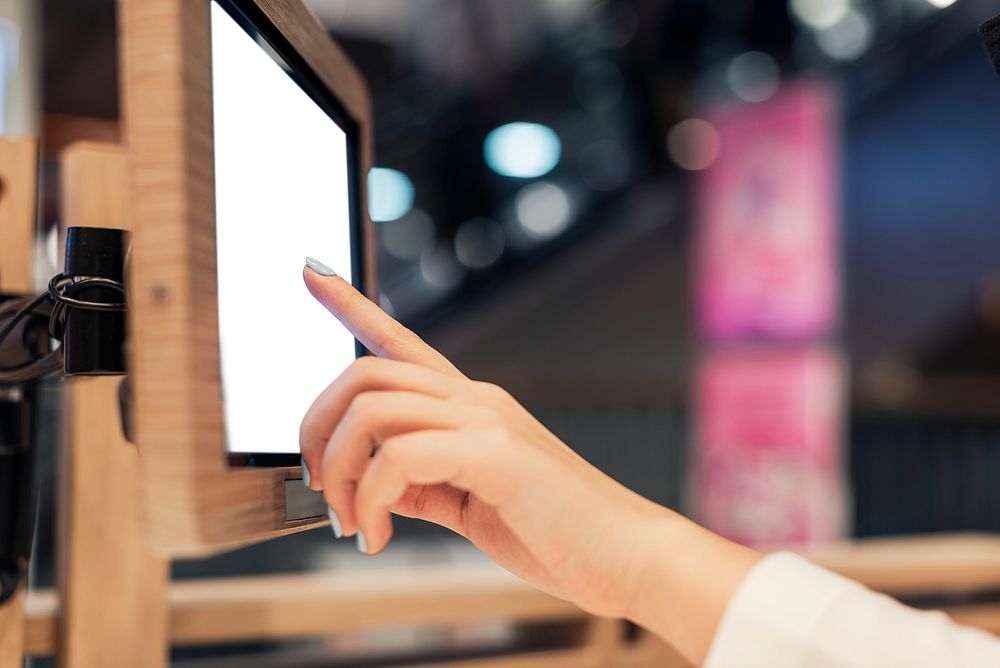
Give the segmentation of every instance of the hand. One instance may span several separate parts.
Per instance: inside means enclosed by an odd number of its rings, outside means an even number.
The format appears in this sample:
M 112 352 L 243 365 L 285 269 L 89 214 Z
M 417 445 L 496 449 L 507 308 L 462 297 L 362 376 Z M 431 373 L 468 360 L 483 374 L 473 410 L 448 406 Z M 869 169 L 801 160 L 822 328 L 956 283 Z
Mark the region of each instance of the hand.
M 465 537 L 505 568 L 541 588 L 599 615 L 622 615 L 639 577 L 635 546 L 644 523 L 662 515 L 665 510 L 629 491 L 579 457 L 498 386 L 466 379 L 452 364 L 338 277 L 324 277 L 307 270 L 304 277 L 311 292 L 377 356 L 359 358 L 314 401 L 301 426 L 301 448 L 314 488 L 322 488 L 346 535 L 361 531 L 365 551 L 372 554 L 382 551 L 392 535 L 391 513 L 427 520 L 444 526 Z
M 542 589 L 599 616 L 627 617 L 657 633 L 697 664 L 703 660 L 728 600 L 759 555 L 715 536 L 669 510 L 636 495 L 580 458 L 499 387 L 468 379 L 447 360 L 338 277 L 322 276 L 307 269 L 303 274 L 309 291 L 376 356 L 358 359 L 316 399 L 301 424 L 300 445 L 313 489 L 322 489 L 345 534 L 358 533 L 361 550 L 372 555 L 382 550 L 392 537 L 391 513 L 435 522 L 463 536 L 505 568 Z

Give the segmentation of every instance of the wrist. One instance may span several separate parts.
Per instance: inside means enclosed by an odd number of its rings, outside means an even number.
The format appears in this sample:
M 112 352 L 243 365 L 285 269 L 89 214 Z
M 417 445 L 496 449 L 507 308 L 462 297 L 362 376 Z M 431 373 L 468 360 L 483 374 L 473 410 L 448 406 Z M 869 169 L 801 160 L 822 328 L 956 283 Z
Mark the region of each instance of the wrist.
M 638 561 L 640 574 L 626 607 L 626 618 L 659 636 L 696 665 L 703 663 L 729 601 L 746 575 L 763 555 L 721 538 L 679 514 L 661 507 L 659 512 L 647 516 Z

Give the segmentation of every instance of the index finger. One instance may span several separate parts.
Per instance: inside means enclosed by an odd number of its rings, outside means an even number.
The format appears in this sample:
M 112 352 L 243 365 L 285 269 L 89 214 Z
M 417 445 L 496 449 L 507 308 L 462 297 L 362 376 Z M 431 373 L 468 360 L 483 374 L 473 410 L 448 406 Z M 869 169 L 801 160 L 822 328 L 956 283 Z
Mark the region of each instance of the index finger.
M 325 275 L 319 273 L 308 265 L 303 270 L 304 281 L 311 294 L 359 340 L 366 348 L 379 357 L 422 365 L 456 377 L 465 377 L 458 369 L 442 355 L 427 344 L 411 331 L 385 313 L 382 309 L 357 290 L 348 282 L 336 275 Z

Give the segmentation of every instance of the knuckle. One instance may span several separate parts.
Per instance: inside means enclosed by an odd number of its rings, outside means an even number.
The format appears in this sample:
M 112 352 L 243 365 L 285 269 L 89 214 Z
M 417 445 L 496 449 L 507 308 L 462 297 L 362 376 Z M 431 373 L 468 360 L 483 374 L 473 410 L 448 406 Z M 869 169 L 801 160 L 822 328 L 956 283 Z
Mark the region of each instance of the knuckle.
M 489 382 L 472 380 L 471 383 L 472 388 L 477 395 L 484 397 L 494 396 L 494 391 L 495 385 Z
M 363 375 L 371 373 L 379 367 L 379 359 L 369 355 L 365 355 L 355 359 L 352 363 L 351 366 L 356 373 Z
M 362 385 L 374 373 L 376 366 L 373 362 L 375 358 L 368 356 L 363 356 L 354 360 L 343 373 L 343 377 L 349 385 Z
M 494 424 L 477 430 L 477 439 L 483 447 L 491 449 L 502 449 L 508 447 L 511 441 L 511 437 L 507 428 L 499 424 Z
M 374 415 L 377 408 L 377 398 L 374 392 L 359 392 L 352 400 L 348 409 L 349 417 L 355 420 L 364 421 L 370 420 Z
M 479 423 L 505 431 L 504 422 L 502 412 L 490 406 L 478 407 L 478 421 Z
M 486 397 L 496 400 L 506 400 L 510 399 L 510 395 L 508 391 L 499 385 L 490 382 L 478 381 L 474 381 L 479 391 Z
M 398 467 L 400 463 L 400 446 L 398 441 L 393 439 L 386 439 L 379 448 L 378 457 L 381 461 L 381 465 L 389 469 L 394 469 Z
M 392 321 L 386 340 L 386 353 L 393 355 L 398 355 L 402 353 L 412 352 L 421 346 L 423 342 L 415 333 L 396 321 Z

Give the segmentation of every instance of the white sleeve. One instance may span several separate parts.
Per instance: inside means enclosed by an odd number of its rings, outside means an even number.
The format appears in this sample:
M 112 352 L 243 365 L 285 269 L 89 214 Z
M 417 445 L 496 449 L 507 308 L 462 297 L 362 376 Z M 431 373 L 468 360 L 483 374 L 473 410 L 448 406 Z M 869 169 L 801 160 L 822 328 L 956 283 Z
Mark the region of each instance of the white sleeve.
M 887 596 L 875 593 L 852 581 L 822 569 L 793 554 L 777 553 L 766 557 L 754 567 L 741 584 L 725 611 L 705 664 L 706 668 L 878 668 L 898 666 L 923 668 L 1000 666 L 1000 639 L 983 631 L 958 626 L 941 612 L 921 612 L 905 606 Z

